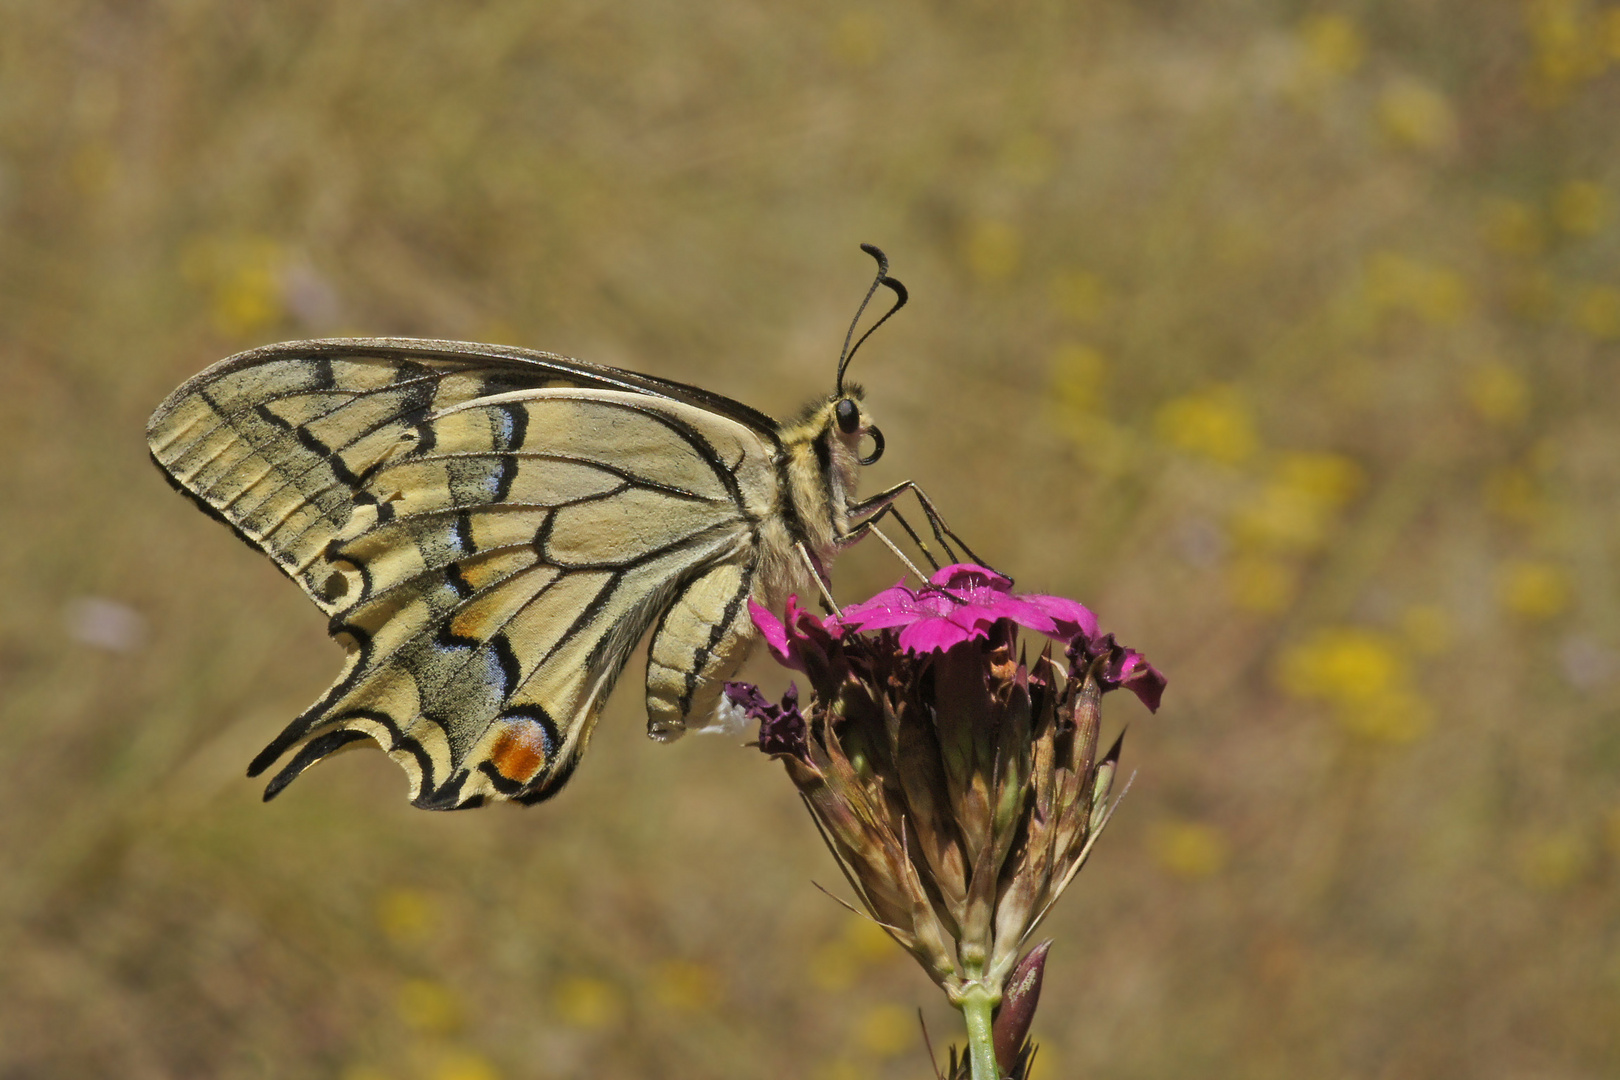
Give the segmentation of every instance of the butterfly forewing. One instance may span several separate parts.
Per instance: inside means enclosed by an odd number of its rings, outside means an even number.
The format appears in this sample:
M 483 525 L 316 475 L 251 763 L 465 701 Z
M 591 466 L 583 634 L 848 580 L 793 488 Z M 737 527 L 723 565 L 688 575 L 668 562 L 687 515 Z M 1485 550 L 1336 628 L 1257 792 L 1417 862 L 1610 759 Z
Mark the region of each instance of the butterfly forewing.
M 751 635 L 745 609 L 761 558 L 761 522 L 778 510 L 774 424 L 735 402 L 674 384 L 522 350 L 380 339 L 367 341 L 288 343 L 225 360 L 184 385 L 154 414 L 147 433 L 154 457 L 178 484 L 277 562 L 330 617 L 330 632 L 349 650 L 346 669 L 330 690 L 255 759 L 254 774 L 294 749 L 267 796 L 325 755 L 369 736 L 406 769 L 417 805 L 440 808 L 474 805 L 488 797 L 536 801 L 565 781 L 629 652 L 655 624 L 646 689 L 653 732 L 676 735 L 693 715 L 713 708 L 718 678 L 736 666 Z

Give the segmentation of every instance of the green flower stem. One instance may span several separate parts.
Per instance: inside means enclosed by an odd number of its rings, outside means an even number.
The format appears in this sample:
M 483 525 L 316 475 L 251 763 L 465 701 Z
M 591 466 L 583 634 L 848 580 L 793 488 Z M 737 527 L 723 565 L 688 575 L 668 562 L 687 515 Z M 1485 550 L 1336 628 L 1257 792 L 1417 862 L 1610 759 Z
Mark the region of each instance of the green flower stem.
M 992 1032 L 992 997 L 988 989 L 979 984 L 969 987 L 962 995 L 959 1005 L 966 1022 L 972 1080 L 1000 1080 L 1001 1073 L 995 1057 Z

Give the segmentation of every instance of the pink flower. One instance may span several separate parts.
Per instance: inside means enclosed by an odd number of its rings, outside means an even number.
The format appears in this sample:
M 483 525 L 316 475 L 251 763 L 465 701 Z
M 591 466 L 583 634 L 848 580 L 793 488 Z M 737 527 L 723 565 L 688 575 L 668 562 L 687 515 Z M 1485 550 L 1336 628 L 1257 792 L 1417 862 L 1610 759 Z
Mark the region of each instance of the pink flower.
M 1011 580 L 986 568 L 970 564 L 954 564 L 937 571 L 923 589 L 914 591 L 899 583 L 866 601 L 846 608 L 836 623 L 857 630 L 899 629 L 899 644 L 908 652 L 943 651 L 963 642 L 988 637 L 993 626 L 1002 619 L 1068 642 L 1080 635 L 1093 638 L 1099 629 L 1095 616 L 1080 603 L 1065 598 L 1039 594 L 1013 594 Z
M 1095 615 L 1078 602 L 1055 596 L 1013 593 L 1011 580 L 979 565 L 952 565 L 915 590 L 899 584 L 830 618 L 817 617 L 790 598 L 782 619 L 751 603 L 750 614 L 776 659 L 803 675 L 810 688 L 802 708 L 796 684 L 777 705 L 749 683 L 727 682 L 724 693 L 733 707 L 759 722 L 758 748 L 782 764 L 867 912 L 915 958 L 960 1008 L 979 1010 L 993 1036 L 1000 1075 L 1024 1075 L 1030 1052 L 1027 1036 L 1045 957 L 1044 945 L 1018 961 L 1028 937 L 1075 875 L 1112 810 L 1109 799 L 1122 741 L 1099 753 L 1102 700 L 1107 692 L 1125 687 L 1156 710 L 1166 681 L 1143 657 L 1100 631 Z M 1018 641 L 1020 629 L 1050 636 L 1032 664 Z
M 1095 662 L 1101 690 L 1130 689 L 1153 712 L 1159 705 L 1167 681 L 1140 653 L 1116 644 L 1112 634 L 1101 634 L 1095 614 L 1077 601 L 1049 594 L 1013 594 L 1011 580 L 987 568 L 971 564 L 953 564 L 934 573 L 927 584 L 916 591 L 900 583 L 846 609 L 839 615 L 820 619 L 790 596 L 782 621 L 750 599 L 749 613 L 776 659 L 786 667 L 808 674 L 819 693 L 831 694 L 850 671 L 850 658 L 865 652 L 853 646 L 860 632 L 897 631 L 900 652 L 923 659 L 926 654 L 943 653 L 966 642 L 995 638 L 1011 643 L 1015 625 L 1064 641 L 1076 677 Z

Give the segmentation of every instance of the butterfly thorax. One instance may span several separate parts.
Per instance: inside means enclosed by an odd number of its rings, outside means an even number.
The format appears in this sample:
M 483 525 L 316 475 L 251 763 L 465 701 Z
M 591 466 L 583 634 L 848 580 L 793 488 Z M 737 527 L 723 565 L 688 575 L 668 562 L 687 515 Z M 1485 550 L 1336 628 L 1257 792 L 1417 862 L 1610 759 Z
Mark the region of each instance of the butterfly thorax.
M 794 529 L 824 571 L 829 568 L 849 531 L 848 510 L 855 498 L 860 467 L 860 442 L 872 424 L 863 411 L 855 431 L 844 433 L 835 419 L 835 407 L 846 395 L 835 395 L 808 408 L 798 420 L 783 425 L 780 430 L 783 484 L 780 496 L 784 501 L 782 520 Z M 784 568 L 785 575 L 802 595 L 813 595 L 814 583 L 804 567 Z M 771 599 L 785 601 L 785 595 Z

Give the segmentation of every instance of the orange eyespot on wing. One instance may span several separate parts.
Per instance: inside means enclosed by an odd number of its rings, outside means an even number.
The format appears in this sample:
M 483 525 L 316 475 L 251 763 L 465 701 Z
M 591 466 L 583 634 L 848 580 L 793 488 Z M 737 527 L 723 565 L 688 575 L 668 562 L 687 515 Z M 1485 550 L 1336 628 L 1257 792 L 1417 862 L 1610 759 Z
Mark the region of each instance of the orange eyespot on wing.
M 540 721 L 527 717 L 509 717 L 501 721 L 501 729 L 496 735 L 489 753 L 489 762 L 505 780 L 522 785 L 534 779 L 546 765 L 550 753 L 554 750 L 555 732 L 548 733 Z

